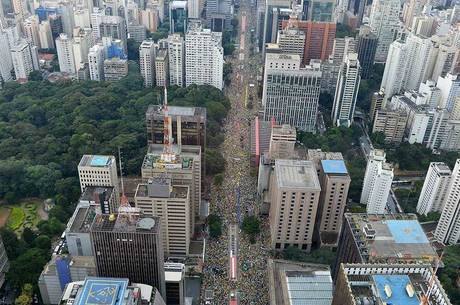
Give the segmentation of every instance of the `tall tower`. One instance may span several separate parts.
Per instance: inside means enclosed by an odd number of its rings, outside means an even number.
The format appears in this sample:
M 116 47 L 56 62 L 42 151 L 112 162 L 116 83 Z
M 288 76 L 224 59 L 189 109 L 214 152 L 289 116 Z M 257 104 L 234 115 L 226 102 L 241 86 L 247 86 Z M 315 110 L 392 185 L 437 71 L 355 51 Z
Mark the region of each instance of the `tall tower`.
M 357 53 L 351 53 L 345 56 L 345 62 L 343 62 L 340 70 L 334 100 L 332 117 L 334 125 L 341 126 L 350 127 L 353 119 L 360 80 L 360 65 Z
M 155 44 L 153 40 L 144 40 L 139 47 L 140 72 L 144 80 L 144 87 L 152 87 L 155 83 Z
M 458 200 L 460 192 L 460 159 L 457 159 L 455 166 L 452 172 L 452 177 L 447 191 L 448 193 L 442 213 L 434 234 L 435 238 L 440 242 L 447 244 L 454 244 L 458 243 L 460 236 L 460 201 Z
M 168 46 L 169 68 L 169 83 L 172 87 L 172 85 L 176 85 L 180 87 L 183 87 L 185 83 L 184 81 L 185 69 L 185 58 L 184 39 L 178 34 L 173 34 L 168 36 Z
M 372 32 L 370 27 L 366 25 L 362 25 L 360 29 L 358 37 L 357 46 L 358 59 L 360 63 L 362 69 L 361 74 L 362 79 L 368 79 L 372 74 L 372 69 L 374 62 L 377 45 L 378 40 L 376 35 Z
M 451 175 L 451 171 L 445 163 L 441 162 L 431 162 L 420 195 L 416 209 L 417 213 L 421 214 L 426 215 L 431 212 L 442 212 L 447 195 L 447 191 L 450 183 Z
M 62 33 L 56 40 L 56 47 L 59 63 L 59 67 L 61 72 L 65 72 L 71 74 L 76 74 L 76 68 L 74 55 L 73 48 L 73 41 L 71 37 L 66 34 Z

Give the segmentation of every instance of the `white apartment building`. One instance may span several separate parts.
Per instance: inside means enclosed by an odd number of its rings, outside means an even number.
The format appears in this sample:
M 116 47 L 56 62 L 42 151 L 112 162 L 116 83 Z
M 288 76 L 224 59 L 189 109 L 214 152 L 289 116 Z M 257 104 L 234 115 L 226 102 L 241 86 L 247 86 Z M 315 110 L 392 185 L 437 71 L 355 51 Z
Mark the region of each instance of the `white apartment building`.
M 305 45 L 305 32 L 299 30 L 294 28 L 289 28 L 282 30 L 278 30 L 277 43 L 282 53 L 292 54 L 296 54 L 300 56 L 302 62 L 303 62 Z
M 0 45 L 2 46 L 0 49 L 0 75 L 3 82 L 8 82 L 13 80 L 12 73 L 11 73 L 14 67 L 13 68 L 13 63 L 11 55 L 10 45 L 6 31 L 0 30 Z
M 444 44 L 440 44 L 437 56 L 431 77 L 432 80 L 436 80 L 440 77 L 445 77 L 449 73 L 453 73 L 454 68 L 457 64 L 460 51 L 457 47 Z
M 404 84 L 404 77 L 406 73 L 407 62 L 408 54 L 408 50 L 407 46 L 404 42 L 400 41 L 395 41 L 389 46 L 388 56 L 385 67 L 384 72 L 381 83 L 381 87 L 380 91 L 385 91 L 385 98 L 388 99 L 395 94 L 399 93 L 402 89 Z
M 155 83 L 155 63 L 156 51 L 155 44 L 153 40 L 144 40 L 139 47 L 139 52 L 140 72 L 144 80 L 144 87 L 152 87 Z
M 338 78 L 332 111 L 333 124 L 336 126 L 341 126 L 350 127 L 353 120 L 359 86 L 361 78 L 360 65 L 357 53 L 350 53 L 345 55 L 345 60 L 341 65 Z
M 437 86 L 441 91 L 441 100 L 438 107 L 445 108 L 450 111 L 454 108 L 454 104 L 457 97 L 460 96 L 460 79 L 457 75 L 449 74 L 444 77 L 439 77 L 437 81 Z
M 167 39 L 168 43 L 168 48 L 169 70 L 169 85 L 176 85 L 182 87 L 184 86 L 185 61 L 184 39 L 178 34 L 170 34 Z
M 90 16 L 91 24 L 92 27 L 94 40 L 96 41 L 101 38 L 100 27 L 101 22 L 102 24 L 102 19 L 105 14 L 105 11 L 102 9 L 98 8 L 94 8 Z
M 46 49 L 53 49 L 56 47 L 55 46 L 50 25 L 49 21 L 44 20 L 46 21 L 42 21 L 39 25 L 39 36 L 41 48 Z
M 167 85 L 168 84 L 169 76 L 168 74 L 169 70 L 168 63 L 169 63 L 167 50 L 165 49 L 161 49 L 158 53 L 155 60 L 156 82 L 156 86 L 163 87 Z
M 188 18 L 193 19 L 199 19 L 201 16 L 201 7 L 200 0 L 188 0 L 187 2 L 187 6 Z
M 202 85 L 206 84 L 214 86 L 218 89 L 222 90 L 223 86 L 223 62 L 222 33 L 218 32 L 213 32 L 209 29 L 204 29 L 200 24 L 191 24 L 185 36 L 185 72 L 186 86 L 193 84 Z
M 105 51 L 103 46 L 98 44 L 95 45 L 89 49 L 88 55 L 88 59 L 90 78 L 91 80 L 100 81 L 104 80 L 104 69 Z
M 165 256 L 181 256 L 186 257 L 189 253 L 189 246 L 191 235 L 190 224 L 191 222 L 190 217 L 194 217 L 190 213 L 189 204 L 190 206 L 190 193 L 189 186 L 180 185 L 171 185 L 171 178 L 158 177 L 149 180 L 147 184 L 139 184 L 136 191 L 135 198 L 135 203 L 136 207 L 141 209 L 144 214 L 150 216 L 158 216 L 161 220 L 161 230 L 163 241 L 163 249 L 165 252 Z
M 265 72 L 262 101 L 264 108 L 264 120 L 270 121 L 273 117 L 278 124 L 287 124 L 304 131 L 314 132 L 315 130 L 318 105 L 322 73 L 319 64 L 300 68 L 301 61 L 299 55 L 294 55 L 274 53 L 269 53 L 267 50 L 265 62 Z
M 443 209 L 445 200 L 447 195 L 447 191 L 450 183 L 451 175 L 451 170 L 445 163 L 441 162 L 431 162 L 422 188 L 416 209 L 417 213 L 424 215 L 426 215 L 431 212 L 441 212 Z
M 447 192 L 447 198 L 443 209 L 441 215 L 440 219 L 436 228 L 434 235 L 437 240 L 445 244 L 454 244 L 458 243 L 460 236 L 460 203 L 459 199 L 460 187 L 460 159 L 458 159 L 452 172 L 452 176 L 450 182 Z
M 119 182 L 118 178 L 116 160 L 114 156 L 94 155 L 83 155 L 83 156 L 79 163 L 78 168 L 79 179 L 82 193 L 86 186 L 110 186 L 114 188 L 115 200 L 116 203 L 119 203 Z
M 399 18 L 401 2 L 398 0 L 377 0 L 372 2 L 372 5 L 369 19 L 371 20 L 369 24 L 373 33 L 378 37 L 378 43 L 375 58 L 375 62 L 380 62 L 382 63 L 386 61 L 390 44 L 395 40 L 397 32 L 399 28 Z
M 86 8 L 82 8 L 75 10 L 74 15 L 75 27 L 86 28 L 90 28 L 91 26 L 91 19 L 90 10 Z
M 21 40 L 11 47 L 11 56 L 16 78 L 16 80 L 26 80 L 31 72 L 39 69 L 38 55 L 36 47 L 31 47 L 30 44 L 23 40 Z
M 367 213 L 384 214 L 387 200 L 390 191 L 393 178 L 393 170 L 385 161 L 385 151 L 376 149 L 371 151 L 368 161 L 364 178 L 360 202 L 367 205 Z
M 59 37 L 56 40 L 56 47 L 58 58 L 60 70 L 61 72 L 65 72 L 71 74 L 76 74 L 76 69 L 74 53 L 73 48 L 73 41 L 66 33 L 61 33 Z
M 88 54 L 90 49 L 93 45 L 93 41 L 92 32 L 90 28 L 83 29 L 79 28 L 75 28 L 73 37 L 73 50 L 75 66 L 76 71 L 80 70 L 88 61 Z
M 34 15 L 29 17 L 22 23 L 22 27 L 25 38 L 33 45 L 39 47 L 37 48 L 42 48 L 40 43 L 39 28 L 39 23 L 38 16 Z

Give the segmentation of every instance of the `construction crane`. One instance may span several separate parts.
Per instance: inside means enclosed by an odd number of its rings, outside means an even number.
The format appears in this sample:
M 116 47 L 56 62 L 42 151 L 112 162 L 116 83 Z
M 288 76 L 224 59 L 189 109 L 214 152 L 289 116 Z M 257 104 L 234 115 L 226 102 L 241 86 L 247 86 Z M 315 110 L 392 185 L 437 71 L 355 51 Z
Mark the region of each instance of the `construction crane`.
M 444 254 L 444 250 L 439 257 L 440 258 L 436 258 L 436 265 L 434 270 L 432 274 L 428 285 L 427 290 L 423 295 L 422 293 L 420 305 L 429 305 L 429 299 L 433 291 L 434 286 L 436 278 L 436 274 L 438 270 L 440 263 Z

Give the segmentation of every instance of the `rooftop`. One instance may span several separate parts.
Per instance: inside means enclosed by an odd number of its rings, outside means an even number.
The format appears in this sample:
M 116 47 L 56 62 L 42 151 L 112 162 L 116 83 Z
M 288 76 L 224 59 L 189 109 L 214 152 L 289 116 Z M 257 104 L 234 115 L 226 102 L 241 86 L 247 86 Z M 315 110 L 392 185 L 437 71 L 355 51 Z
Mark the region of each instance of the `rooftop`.
M 406 287 L 412 284 L 408 275 L 374 275 L 372 277 L 376 287 L 378 295 L 380 299 L 388 304 L 415 305 L 419 305 L 420 303 L 417 296 L 415 295 L 410 296 L 406 291 Z
M 114 161 L 115 163 L 115 158 L 114 156 L 96 155 L 83 155 L 82 159 L 80 161 L 79 166 L 84 166 L 101 167 L 105 167 L 110 166 Z
M 275 170 L 277 181 L 279 187 L 300 188 L 307 188 L 311 189 L 320 190 L 320 186 L 315 167 L 312 161 L 294 160 L 275 160 Z
M 197 118 L 204 122 L 206 118 L 206 108 L 202 107 L 194 107 L 172 106 L 168 105 L 168 113 L 173 119 L 179 115 L 183 121 L 195 121 Z M 163 105 L 150 105 L 146 113 L 147 117 L 153 116 L 158 117 L 164 117 Z M 195 117 L 195 120 L 192 119 Z
M 322 167 L 324 171 L 324 173 L 329 174 L 348 174 L 346 166 L 344 161 L 342 160 L 321 160 Z
M 152 168 L 175 169 L 192 169 L 193 163 L 194 158 L 200 155 L 200 146 L 182 146 L 180 151 L 178 145 L 171 145 L 172 151 L 170 155 L 164 154 L 164 148 L 163 144 L 151 144 L 148 149 L 148 151 L 143 161 L 142 168 Z
M 83 192 L 80 197 L 80 201 L 85 201 L 99 203 L 101 202 L 108 201 L 112 195 L 114 189 L 113 187 L 105 186 L 86 186 Z
M 400 214 L 374 215 L 346 213 L 345 216 L 353 233 L 354 238 L 364 262 L 385 262 L 418 261 L 433 262 L 438 256 L 419 223 L 415 214 Z
M 184 199 L 188 197 L 189 186 L 185 186 L 175 185 L 171 186 L 169 196 L 163 196 L 159 194 L 157 197 L 154 192 L 152 197 L 150 193 L 149 195 L 148 184 L 139 184 L 136 193 L 135 197 L 141 197 L 162 198 L 180 198 Z
M 165 281 L 168 282 L 179 282 L 183 280 L 185 276 L 185 265 L 181 263 L 179 263 L 165 262 L 164 266 L 165 272 Z
M 333 294 L 333 285 L 331 276 L 329 266 L 325 265 L 296 262 L 281 260 L 269 260 L 268 265 L 270 288 L 270 303 L 280 305 L 331 305 Z
M 67 232 L 78 233 L 88 233 L 91 227 L 93 221 L 96 215 L 96 206 L 78 205 L 75 210 L 73 215 L 70 219 L 67 225 Z
M 109 215 L 103 214 L 97 215 L 95 219 L 91 228 L 91 231 L 116 232 L 139 233 L 152 233 L 156 234 L 159 232 L 160 224 L 160 219 L 157 217 L 148 217 L 141 215 L 138 209 L 132 208 L 134 212 L 130 213 L 125 213 L 113 214 Z

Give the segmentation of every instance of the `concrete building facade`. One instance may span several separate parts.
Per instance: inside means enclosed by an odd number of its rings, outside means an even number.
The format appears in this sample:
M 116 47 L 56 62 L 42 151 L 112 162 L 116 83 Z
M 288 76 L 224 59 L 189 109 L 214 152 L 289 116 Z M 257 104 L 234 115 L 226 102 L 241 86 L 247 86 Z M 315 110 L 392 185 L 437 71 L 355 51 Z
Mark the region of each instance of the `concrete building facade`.
M 417 213 L 422 215 L 426 215 L 431 212 L 442 212 L 447 194 L 448 188 L 450 183 L 451 175 L 452 174 L 450 169 L 445 163 L 441 162 L 431 162 L 423 185 L 417 205 L 416 209 Z

